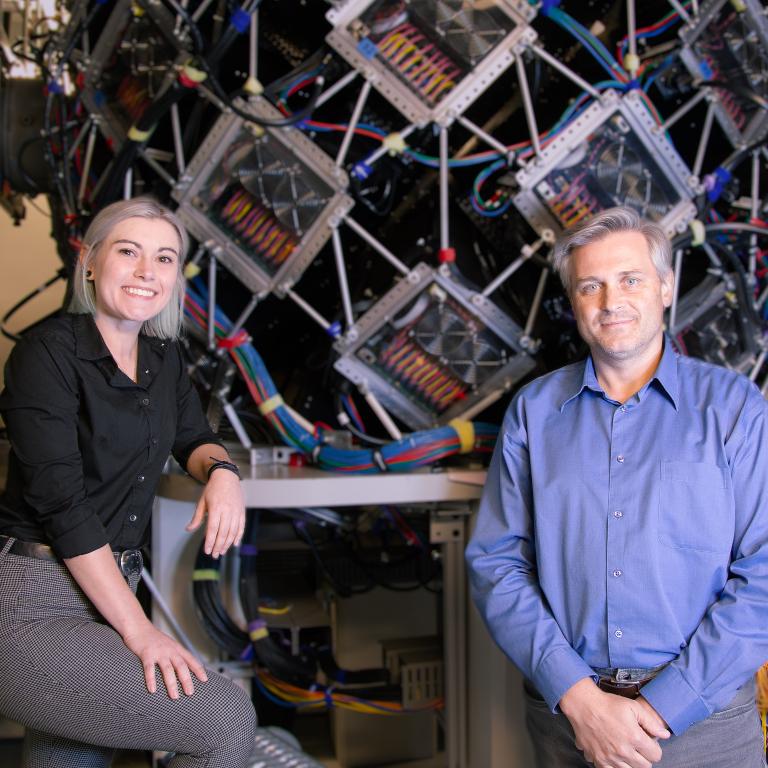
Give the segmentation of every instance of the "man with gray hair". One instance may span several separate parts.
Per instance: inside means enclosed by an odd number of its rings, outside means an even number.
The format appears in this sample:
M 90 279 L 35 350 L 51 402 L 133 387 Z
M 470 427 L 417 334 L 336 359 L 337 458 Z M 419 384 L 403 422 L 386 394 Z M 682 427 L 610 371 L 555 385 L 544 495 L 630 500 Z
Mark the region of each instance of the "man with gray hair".
M 674 294 L 670 244 L 663 230 L 627 208 L 613 208 L 565 233 L 556 245 L 554 263 L 570 298 L 580 334 L 591 349 L 589 358 L 543 376 L 519 390 L 509 406 L 492 461 L 474 533 L 467 550 L 473 596 L 496 642 L 525 676 L 528 728 L 534 743 L 538 768 L 647 768 L 656 762 L 665 768 L 762 768 L 765 758 L 754 692 L 754 673 L 768 655 L 768 405 L 749 379 L 732 371 L 676 354 L 663 330 L 663 314 Z

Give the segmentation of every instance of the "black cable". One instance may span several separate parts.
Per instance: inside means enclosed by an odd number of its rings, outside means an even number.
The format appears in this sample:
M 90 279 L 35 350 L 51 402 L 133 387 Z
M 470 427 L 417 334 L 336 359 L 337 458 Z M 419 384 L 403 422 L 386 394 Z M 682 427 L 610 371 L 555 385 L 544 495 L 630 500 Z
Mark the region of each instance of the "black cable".
M 745 268 L 738 256 L 730 248 L 713 238 L 706 242 L 718 252 L 732 265 L 737 277 L 736 285 L 739 302 L 746 312 L 748 317 L 738 312 L 739 320 L 744 330 L 744 337 L 751 351 L 755 352 L 753 334 L 749 333 L 745 323 L 749 323 L 755 328 L 762 328 L 763 322 L 755 308 L 750 295 L 750 287 Z M 768 236 L 768 229 L 745 223 L 731 222 L 733 223 L 710 224 L 705 227 L 705 232 L 733 232 L 754 234 Z M 687 233 L 671 241 L 674 250 L 689 246 L 693 238 L 693 233 Z
M 6 329 L 6 323 L 15 313 L 31 300 L 44 291 L 59 280 L 66 279 L 66 271 L 62 266 L 54 275 L 41 285 L 26 295 L 5 313 L 0 321 L 0 332 L 7 338 L 15 342 L 19 341 L 22 337 L 12 333 Z
M 364 443 L 375 446 L 381 446 L 389 444 L 391 441 L 370 436 L 360 430 L 354 425 L 344 409 L 341 400 L 341 394 L 337 391 L 334 395 L 334 401 L 336 409 L 336 414 L 337 422 L 359 440 Z
M 237 106 L 221 84 L 212 68 L 212 64 L 218 63 L 218 59 L 223 53 L 218 47 L 214 52 L 218 58 L 212 61 L 208 56 L 202 55 L 205 48 L 199 30 L 189 14 L 176 0 L 163 0 L 172 10 L 182 18 L 192 33 L 196 49 L 200 54 L 197 62 L 202 70 L 207 75 L 207 80 L 216 96 L 235 114 L 248 122 L 264 127 L 287 127 L 295 125 L 311 115 L 321 94 L 325 79 L 319 75 L 315 82 L 313 90 L 307 103 L 301 110 L 284 118 L 270 119 L 257 117 Z M 325 65 L 330 58 L 330 53 L 324 57 L 321 67 Z

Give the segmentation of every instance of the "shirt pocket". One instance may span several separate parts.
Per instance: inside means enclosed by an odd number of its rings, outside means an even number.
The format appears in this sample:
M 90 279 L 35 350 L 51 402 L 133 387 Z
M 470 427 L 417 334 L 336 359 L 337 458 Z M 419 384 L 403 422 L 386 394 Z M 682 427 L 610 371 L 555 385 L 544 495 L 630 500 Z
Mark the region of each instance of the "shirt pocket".
M 727 472 L 716 464 L 676 461 L 661 461 L 660 466 L 660 493 L 658 511 L 658 533 L 660 542 L 667 546 L 704 552 L 722 553 L 730 550 L 733 536 L 733 514 Z

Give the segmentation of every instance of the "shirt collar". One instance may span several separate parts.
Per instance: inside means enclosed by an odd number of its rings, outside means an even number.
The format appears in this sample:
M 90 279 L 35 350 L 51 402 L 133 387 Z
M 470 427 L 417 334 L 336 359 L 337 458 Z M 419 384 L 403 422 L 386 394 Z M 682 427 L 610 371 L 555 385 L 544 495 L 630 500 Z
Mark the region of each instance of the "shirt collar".
M 78 358 L 88 360 L 98 360 L 106 358 L 111 358 L 111 354 L 105 343 L 91 314 L 85 313 L 81 314 L 72 314 L 75 343 L 75 352 Z M 146 336 L 142 334 L 139 337 L 139 354 L 141 358 L 142 348 L 147 346 L 155 353 L 163 357 L 168 347 L 168 342 L 164 339 Z
M 649 385 L 655 381 L 670 400 L 675 409 L 678 410 L 679 388 L 677 362 L 677 355 L 670 341 L 669 337 L 665 335 L 663 341 L 663 352 L 655 373 L 641 392 Z M 568 387 L 560 406 L 561 411 L 566 404 L 580 395 L 586 388 L 602 395 L 604 391 L 597 378 L 591 354 L 584 360 L 582 377 L 574 376 L 572 385 Z

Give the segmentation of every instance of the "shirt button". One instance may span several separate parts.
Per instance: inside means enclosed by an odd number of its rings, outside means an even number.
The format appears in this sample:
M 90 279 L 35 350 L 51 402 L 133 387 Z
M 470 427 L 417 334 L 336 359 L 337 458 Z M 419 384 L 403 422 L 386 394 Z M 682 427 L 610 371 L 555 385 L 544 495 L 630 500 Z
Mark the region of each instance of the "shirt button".
M 622 413 L 625 413 L 627 411 L 627 407 L 625 405 L 621 405 L 619 409 Z
M 136 478 L 139 483 L 143 483 L 145 479 L 145 477 L 144 475 L 140 475 Z
M 622 571 L 619 569 L 615 569 L 613 572 L 613 576 L 617 578 L 621 577 L 622 575 Z
M 152 438 L 151 440 L 151 444 L 154 446 L 156 446 L 158 443 L 158 439 L 156 438 Z
M 137 516 L 134 514 L 133 514 L 129 516 L 129 520 L 130 522 L 134 522 L 137 520 Z
M 623 634 L 623 631 L 620 629 L 616 629 L 618 630 L 615 630 L 614 634 L 616 638 L 622 638 Z
M 150 402 L 149 400 L 150 399 L 145 397 L 141 400 L 141 404 L 144 406 L 148 406 Z
M 617 458 L 617 462 L 622 463 L 625 461 L 625 457 L 622 455 L 618 455 Z
M 619 510 L 615 510 L 612 515 L 616 518 L 622 518 L 623 516 L 623 512 Z

